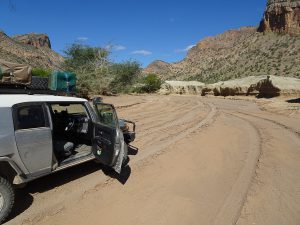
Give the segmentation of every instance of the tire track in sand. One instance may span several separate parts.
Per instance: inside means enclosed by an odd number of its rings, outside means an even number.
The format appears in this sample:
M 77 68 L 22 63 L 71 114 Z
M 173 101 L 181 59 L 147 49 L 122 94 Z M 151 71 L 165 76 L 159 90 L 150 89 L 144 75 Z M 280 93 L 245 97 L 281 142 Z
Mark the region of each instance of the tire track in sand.
M 295 225 L 300 223 L 300 183 L 297 171 L 300 171 L 300 167 L 299 162 L 300 158 L 299 154 L 300 144 L 299 133 L 283 124 L 271 119 L 262 118 L 258 116 L 239 112 L 237 116 L 249 122 L 259 131 L 261 140 L 261 152 L 259 156 L 255 170 L 255 174 L 252 178 L 252 182 L 248 189 L 248 193 L 240 211 L 239 216 L 235 224 L 246 224 L 283 225 Z
M 259 130 L 248 121 L 242 118 L 231 113 L 225 113 L 225 114 L 236 118 L 247 124 L 252 131 L 247 134 L 253 141 L 248 152 L 247 159 L 243 167 L 233 185 L 232 188 L 223 205 L 216 216 L 215 220 L 214 220 L 213 224 L 217 225 L 224 224 L 224 225 L 235 224 L 239 218 L 250 187 L 254 176 L 257 165 L 261 152 L 261 147 L 262 143 L 261 136 Z
M 218 110 L 213 104 L 209 103 L 207 105 L 210 109 L 210 111 L 207 116 L 198 123 L 197 123 L 190 127 L 187 127 L 186 129 L 179 133 L 177 132 L 173 137 L 168 140 L 164 140 L 164 141 L 154 146 L 150 146 L 142 150 L 145 153 L 134 158 L 139 161 L 144 160 L 148 157 L 157 155 L 162 154 L 167 147 L 171 145 L 184 138 L 190 134 L 203 127 L 208 126 L 214 122 L 217 116 Z M 172 126 L 176 126 L 176 123 L 175 125 Z

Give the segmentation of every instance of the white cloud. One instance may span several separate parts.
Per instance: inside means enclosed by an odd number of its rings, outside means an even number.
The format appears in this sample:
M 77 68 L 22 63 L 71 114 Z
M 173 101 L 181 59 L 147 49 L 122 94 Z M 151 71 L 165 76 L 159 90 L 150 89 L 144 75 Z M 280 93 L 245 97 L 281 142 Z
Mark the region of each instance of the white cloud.
M 77 37 L 76 40 L 78 41 L 82 41 L 83 42 L 88 40 L 88 37 Z
M 185 48 L 183 49 L 177 49 L 174 51 L 179 53 L 180 52 L 186 52 L 190 50 L 191 49 L 197 45 L 190 45 Z
M 113 49 L 117 51 L 126 50 L 126 47 L 122 45 L 115 45 L 114 47 L 113 45 Z
M 147 56 L 152 54 L 152 52 L 145 50 L 135 50 L 137 51 L 133 51 L 132 54 L 139 55 Z
M 113 45 L 111 44 L 109 44 L 103 47 L 107 50 L 111 50 L 113 47 Z
M 126 47 L 122 45 L 117 45 L 109 44 L 105 46 L 105 49 L 109 50 L 120 51 L 128 49 Z

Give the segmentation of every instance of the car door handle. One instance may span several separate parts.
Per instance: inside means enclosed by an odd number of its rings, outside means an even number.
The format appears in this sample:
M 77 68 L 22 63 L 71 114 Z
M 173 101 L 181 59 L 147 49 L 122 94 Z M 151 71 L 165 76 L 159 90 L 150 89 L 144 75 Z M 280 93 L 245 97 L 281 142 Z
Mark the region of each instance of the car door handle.
M 101 145 L 103 143 L 104 144 L 111 145 L 112 144 L 110 140 L 107 139 L 100 136 L 99 136 L 95 137 L 95 138 L 97 142 L 97 143 Z

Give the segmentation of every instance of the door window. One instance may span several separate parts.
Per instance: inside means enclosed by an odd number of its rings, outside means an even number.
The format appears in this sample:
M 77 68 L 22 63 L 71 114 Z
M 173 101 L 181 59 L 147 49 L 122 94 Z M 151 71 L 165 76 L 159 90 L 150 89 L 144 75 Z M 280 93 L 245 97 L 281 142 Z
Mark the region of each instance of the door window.
M 118 119 L 115 111 L 112 105 L 106 104 L 97 104 L 95 105 L 96 109 L 99 119 L 100 123 L 104 125 L 108 126 L 112 128 L 117 128 L 118 124 Z
M 47 126 L 45 118 L 44 110 L 42 105 L 28 105 L 24 106 L 19 106 L 15 108 L 15 130 L 26 129 L 45 127 Z

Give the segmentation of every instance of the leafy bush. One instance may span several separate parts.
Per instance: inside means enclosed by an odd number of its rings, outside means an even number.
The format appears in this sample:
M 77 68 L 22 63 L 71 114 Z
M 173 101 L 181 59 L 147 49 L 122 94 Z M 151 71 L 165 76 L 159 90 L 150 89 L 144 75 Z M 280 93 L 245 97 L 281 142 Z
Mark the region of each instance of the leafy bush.
M 136 81 L 141 72 L 140 64 L 138 62 L 134 61 L 125 61 L 127 62 L 113 64 L 111 65 L 109 70 L 113 77 L 113 79 L 109 85 L 110 89 L 114 92 L 119 93 L 128 93 L 132 91 L 132 87 L 133 85 Z
M 44 77 L 48 77 L 50 76 L 52 72 L 49 70 L 44 69 L 40 68 L 33 68 L 32 70 L 32 74 L 33 76 Z
M 161 86 L 162 82 L 160 78 L 155 74 L 149 74 L 145 76 L 147 77 L 142 78 L 140 85 L 137 85 L 134 90 L 135 92 L 142 93 L 153 93 L 159 90 Z

